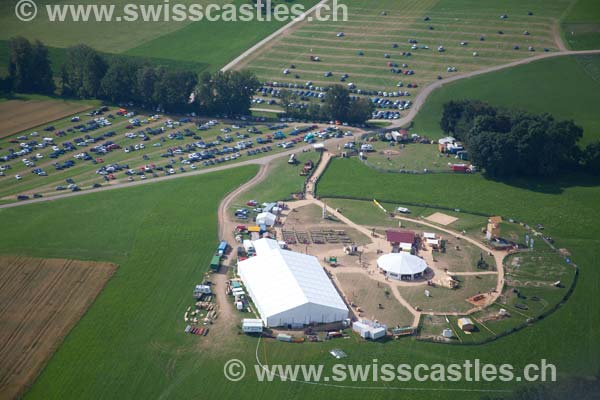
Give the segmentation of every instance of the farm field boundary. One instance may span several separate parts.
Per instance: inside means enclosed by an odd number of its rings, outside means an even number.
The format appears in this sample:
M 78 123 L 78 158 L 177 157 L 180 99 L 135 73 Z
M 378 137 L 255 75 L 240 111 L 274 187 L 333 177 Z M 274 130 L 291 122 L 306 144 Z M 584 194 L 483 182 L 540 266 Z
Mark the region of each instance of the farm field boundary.
M 36 127 L 43 124 L 60 119 L 73 114 L 91 109 L 91 105 L 78 102 L 61 101 L 53 100 L 33 100 L 29 101 L 13 100 L 0 103 L 0 139 L 10 136 L 21 131 Z
M 92 303 L 117 268 L 116 264 L 85 261 L 2 256 L 0 262 L 0 398 L 15 398 L 21 396 L 32 383 L 56 349 Z

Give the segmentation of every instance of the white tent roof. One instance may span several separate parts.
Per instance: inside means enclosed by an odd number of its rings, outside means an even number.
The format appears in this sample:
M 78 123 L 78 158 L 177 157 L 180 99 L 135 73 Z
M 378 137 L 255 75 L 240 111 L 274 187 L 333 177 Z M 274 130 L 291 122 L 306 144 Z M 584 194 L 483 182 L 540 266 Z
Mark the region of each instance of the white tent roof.
M 423 259 L 405 252 L 401 252 L 399 253 L 391 253 L 383 255 L 377 259 L 378 267 L 387 272 L 399 275 L 412 275 L 424 272 L 427 267 L 427 263 Z
M 273 250 L 279 249 L 280 247 L 277 241 L 269 239 L 262 239 L 254 241 L 252 243 L 255 249 L 256 254 L 259 255 L 268 255 Z
M 453 143 L 457 140 L 449 135 L 448 137 L 442 138 L 438 140 L 438 143 L 444 145 L 449 143 Z
M 268 326 L 270 317 L 277 316 L 277 321 L 285 320 L 284 314 L 289 311 L 295 321 L 303 323 L 316 322 L 333 322 L 347 317 L 348 309 L 322 267 L 316 257 L 281 249 L 275 240 L 264 238 L 253 242 L 258 255 L 238 263 L 238 271 L 263 320 Z M 307 315 L 298 315 L 300 306 L 306 306 L 301 313 Z
M 257 215 L 256 219 L 256 223 L 259 225 L 264 224 L 270 226 L 274 225 L 277 217 L 273 214 L 269 212 L 262 212 Z

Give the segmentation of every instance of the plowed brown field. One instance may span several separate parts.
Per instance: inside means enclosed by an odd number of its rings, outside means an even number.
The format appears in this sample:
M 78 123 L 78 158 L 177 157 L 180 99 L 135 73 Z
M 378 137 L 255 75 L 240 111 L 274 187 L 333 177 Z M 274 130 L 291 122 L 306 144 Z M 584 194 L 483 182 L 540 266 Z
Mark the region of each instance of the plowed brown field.
M 0 103 L 0 139 L 16 133 L 48 123 L 85 110 L 91 109 L 92 106 L 81 103 L 63 101 L 61 100 L 31 100 L 27 101 L 19 100 L 11 100 Z
M 5 399 L 20 397 L 34 380 L 43 367 L 71 329 L 78 321 L 92 303 L 116 269 L 115 264 L 61 259 L 45 259 L 22 257 L 4 257 L 0 258 L 0 398 Z

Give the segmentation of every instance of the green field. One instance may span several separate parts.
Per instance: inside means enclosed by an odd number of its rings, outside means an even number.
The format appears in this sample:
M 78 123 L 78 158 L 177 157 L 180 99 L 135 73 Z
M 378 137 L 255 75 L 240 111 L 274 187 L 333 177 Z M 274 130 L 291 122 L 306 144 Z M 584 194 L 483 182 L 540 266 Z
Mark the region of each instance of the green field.
M 529 359 L 540 358 L 551 353 L 565 372 L 584 375 L 600 366 L 596 358 L 591 355 L 600 351 L 595 341 L 588 340 L 595 335 L 593 326 L 600 315 L 594 305 L 599 292 L 594 282 L 598 279 L 598 271 L 594 267 L 597 254 L 600 214 L 596 201 L 600 195 L 600 182 L 593 178 L 568 176 L 548 181 L 527 181 L 497 182 L 489 181 L 478 175 L 460 175 L 440 174 L 424 175 L 382 174 L 362 165 L 356 160 L 334 160 L 319 183 L 318 192 L 321 197 L 345 195 L 368 199 L 375 198 L 399 203 L 408 202 L 435 205 L 506 216 L 531 224 L 542 223 L 546 228 L 545 232 L 556 240 L 558 247 L 565 247 L 573 254 L 572 258 L 580 267 L 581 275 L 573 296 L 563 307 L 546 319 L 519 333 L 508 337 L 486 347 L 486 353 L 493 354 L 499 351 L 506 351 L 509 344 L 515 347 L 509 351 L 512 356 L 523 350 Z M 568 349 L 564 354 L 553 353 L 556 348 L 561 346 L 561 336 L 570 338 Z M 564 329 L 569 322 L 578 325 L 578 330 Z
M 156 64 L 171 66 L 188 67 L 197 70 L 207 69 L 213 71 L 221 67 L 245 50 L 284 24 L 277 21 L 226 22 L 222 21 L 214 22 L 204 20 L 197 22 L 180 22 L 159 20 L 155 22 L 116 22 L 75 22 L 71 20 L 61 23 L 48 21 L 45 5 L 58 2 L 45 0 L 36 2 L 39 11 L 36 20 L 27 23 L 19 21 L 15 16 L 14 2 L 0 2 L 0 24 L 4 27 L 0 31 L 0 39 L 5 41 L 13 36 L 20 35 L 32 39 L 39 39 L 53 48 L 51 52 L 55 67 L 61 63 L 62 53 L 60 49 L 80 43 L 84 43 L 104 52 L 137 56 L 154 59 Z M 124 0 L 98 2 L 94 4 L 111 4 L 115 6 L 114 17 L 122 15 L 123 6 L 131 2 Z M 185 5 L 196 4 L 204 5 L 230 3 L 223 0 L 211 1 L 203 0 L 199 1 L 183 0 L 176 3 Z M 6 58 L 6 45 L 0 45 L 0 60 Z M 308 8 L 317 1 L 314 0 L 298 0 Z M 238 0 L 231 2 L 239 5 L 247 2 L 243 0 Z M 144 4 L 159 4 L 163 2 L 149 2 Z
M 25 254 L 46 257 L 69 257 L 87 260 L 103 260 L 118 263 L 120 267 L 86 315 L 69 335 L 30 393 L 31 397 L 54 398 L 74 396 L 80 398 L 119 397 L 124 398 L 155 397 L 176 380 L 164 374 L 170 362 L 176 362 L 179 374 L 213 361 L 197 353 L 195 338 L 184 334 L 182 316 L 194 285 L 201 279 L 217 243 L 216 228 L 216 206 L 225 193 L 248 179 L 256 172 L 256 168 L 250 167 L 157 185 L 82 196 L 64 201 L 0 210 L 3 228 L 0 252 L 4 254 Z
M 318 195 L 353 221 L 366 226 L 397 227 L 399 222 L 380 211 L 370 200 L 378 198 L 389 211 L 398 206 L 409 206 L 415 219 L 439 211 L 460 218 L 447 228 L 479 235 L 488 215 L 498 215 L 533 225 L 542 223 L 559 248 L 567 249 L 580 272 L 573 295 L 553 313 L 518 332 L 480 346 L 451 346 L 421 341 L 411 337 L 380 343 L 366 342 L 355 336 L 318 343 L 290 344 L 240 335 L 236 326 L 225 327 L 227 335 L 200 337 L 184 334 L 183 312 L 192 301 L 192 288 L 202 279 L 217 244 L 217 207 L 226 194 L 257 174 L 257 165 L 162 182 L 0 210 L 0 254 L 106 261 L 120 266 L 85 315 L 64 340 L 26 396 L 30 399 L 286 399 L 444 399 L 479 400 L 489 389 L 514 390 L 515 382 L 379 382 L 308 385 L 298 382 L 257 383 L 253 369 L 257 357 L 266 364 L 323 364 L 327 368 L 339 362 L 328 354 L 335 347 L 347 352 L 346 364 L 391 363 L 449 364 L 478 359 L 483 363 L 510 363 L 517 369 L 545 358 L 557 366 L 560 381 L 574 376 L 592 380 L 600 370 L 600 330 L 598 250 L 600 246 L 600 179 L 582 175 L 569 175 L 546 180 L 491 181 L 478 174 L 383 174 L 353 158 L 333 159 L 318 184 Z M 597 0 L 381 0 L 350 0 L 350 23 L 305 23 L 247 64 L 264 80 L 293 81 L 280 71 L 295 62 L 302 83 L 309 79 L 318 84 L 336 83 L 341 72 L 349 72 L 351 81 L 366 89 L 394 89 L 398 78 L 424 86 L 452 64 L 462 73 L 539 54 L 542 46 L 556 50 L 553 34 L 560 18 L 564 38 L 573 49 L 600 47 Z M 61 65 L 65 47 L 82 41 L 110 54 L 152 58 L 156 64 L 214 70 L 283 24 L 279 23 L 211 23 L 83 24 L 19 23 L 14 16 L 14 2 L 1 2 L 0 7 L 0 65 L 7 60 L 6 40 L 17 34 L 47 42 L 55 70 Z M 600 138 L 600 122 L 596 108 L 600 100 L 600 55 L 554 58 L 446 85 L 432 93 L 414 121 L 414 132 L 430 138 L 441 137 L 439 122 L 445 101 L 467 98 L 538 112 L 548 112 L 561 119 L 573 119 L 585 129 L 584 144 Z M 478 320 L 506 306 L 512 317 L 480 324 L 478 335 L 458 334 L 462 343 L 474 343 L 519 326 L 560 300 L 574 278 L 574 271 L 537 239 L 537 250 L 507 258 L 508 283 L 501 302 L 472 316 Z M 50 177 L 33 176 L 18 158 L 10 162 L 15 168 L 0 178 L 0 204 L 13 200 L 16 193 L 51 192 L 69 176 L 85 187 L 100 181 L 89 161 L 58 173 L 53 170 L 45 148 L 40 162 Z M 269 201 L 288 198 L 290 193 L 300 190 L 305 178 L 298 174 L 303 162 L 319 156 L 313 152 L 297 153 L 300 165 L 288 166 L 286 157 L 273 162 L 267 179 L 237 197 L 232 206 L 242 206 L 247 200 Z M 427 309 L 453 303 L 446 311 L 463 311 L 471 307 L 459 299 L 494 286 L 495 274 L 481 278 L 463 275 L 464 289 L 424 298 L 423 287 L 405 289 L 411 303 Z M 442 169 L 445 160 L 438 161 L 433 146 L 411 145 L 389 161 L 380 142 L 378 152 L 368 160 L 380 169 Z M 166 148 L 193 142 L 191 138 L 165 140 L 163 147 L 152 147 L 159 137 L 151 137 L 146 152 L 124 153 L 122 149 L 102 157 L 108 162 L 128 162 L 133 169 L 150 162 L 167 163 L 160 155 Z M 429 45 L 430 50 L 417 50 L 407 62 L 417 73 L 408 80 L 389 72 L 382 53 L 392 53 L 391 61 L 404 62 L 398 52 L 406 50 L 409 37 Z M 386 319 L 409 324 L 409 313 L 392 299 L 365 299 L 366 288 L 356 285 L 357 297 L 366 303 L 387 302 Z M 241 382 L 230 382 L 223 377 L 223 364 L 232 357 L 245 361 L 249 375 Z M 127 118 L 118 118 L 108 127 L 90 134 L 115 130 L 120 145 L 140 143 L 141 139 L 125 139 Z M 455 315 L 448 322 L 423 317 L 424 334 L 437 335 L 448 325 L 458 332 Z M 514 240 L 522 240 L 524 228 L 503 221 L 502 232 Z M 199 135 L 211 141 L 221 134 L 220 125 Z M 0 140 L 1 155 L 12 145 L 9 138 Z M 52 123 L 59 129 L 72 125 L 68 118 Z M 322 55 L 322 63 L 308 62 L 308 54 Z M 323 79 L 324 70 L 334 71 L 334 78 Z M 515 308 L 517 302 L 529 306 L 526 312 Z M 147 125 L 161 127 L 167 117 Z M 434 50 L 439 44 L 447 46 L 444 54 Z M 61 142 L 82 135 L 70 132 Z M 526 52 L 527 45 L 535 45 L 537 53 Z M 193 125 L 188 124 L 163 133 L 168 134 Z M 512 289 L 517 287 L 525 298 L 518 298 Z M 21 173 L 25 179 L 16 182 L 14 173 Z M 361 59 L 355 55 L 359 48 L 366 53 Z M 58 160 L 72 159 L 73 153 L 67 153 Z M 111 4 L 124 5 L 126 0 L 112 0 Z M 418 222 L 402 223 L 412 230 Z M 522 50 L 511 50 L 517 39 Z M 566 288 L 551 286 L 558 279 Z M 341 39 L 334 35 L 341 30 L 347 34 Z M 314 4 L 317 0 L 299 0 L 304 4 Z M 39 0 L 38 8 L 51 1 Z M 528 28 L 532 36 L 521 35 Z
M 216 241 L 216 205 L 227 191 L 248 179 L 257 171 L 255 167 L 105 193 L 92 194 L 45 204 L 26 206 L 0 211 L 5 228 L 1 235 L 0 253 L 113 261 L 121 265 L 119 270 L 87 314 L 66 339 L 29 394 L 28 398 L 71 398 L 107 397 L 116 398 L 147 397 L 176 398 L 194 396 L 251 399 L 257 396 L 299 398 L 313 397 L 362 398 L 365 392 L 290 382 L 259 384 L 250 376 L 244 382 L 233 384 L 222 378 L 222 364 L 231 357 L 239 358 L 249 364 L 253 363 L 256 339 L 232 335 L 230 344 L 216 351 L 210 351 L 211 336 L 206 337 L 209 347 L 200 346 L 197 339 L 183 334 L 181 315 L 189 300 L 189 290 L 206 269 Z M 479 358 L 484 362 L 510 362 L 518 366 L 544 357 L 557 364 L 561 375 L 584 374 L 597 367 L 597 341 L 586 340 L 598 315 L 593 303 L 586 303 L 595 292 L 593 261 L 596 241 L 588 239 L 598 212 L 578 221 L 570 215 L 574 223 L 553 225 L 547 220 L 562 218 L 551 208 L 542 220 L 560 243 L 574 252 L 573 258 L 582 268 L 582 277 L 573 297 L 561 310 L 521 332 L 482 347 L 448 347 L 406 339 L 383 344 L 351 340 L 328 343 L 295 345 L 283 343 L 265 342 L 260 350 L 261 360 L 270 362 L 323 363 L 329 367 L 334 361 L 326 352 L 334 346 L 350 354 L 347 362 L 363 363 L 375 357 L 381 362 L 397 362 L 402 359 L 430 363 Z M 521 198 L 512 196 L 513 202 L 502 206 L 497 204 L 498 193 L 492 185 L 488 195 L 465 197 L 471 207 L 489 208 L 537 221 L 536 211 L 519 207 Z M 567 200 L 564 212 L 568 212 L 572 201 L 585 204 L 598 197 L 594 188 L 574 188 L 562 196 Z M 382 180 L 369 169 L 354 163 L 340 166 L 363 172 L 363 177 L 353 176 L 364 190 L 372 190 Z M 455 388 L 514 387 L 510 385 L 414 383 L 419 388 Z M 414 189 L 407 193 L 389 186 L 388 195 L 400 198 L 430 196 Z M 464 200 L 451 191 L 437 202 L 446 204 Z M 340 165 L 335 160 L 321 185 L 325 186 Z M 370 398 L 383 399 L 395 392 L 368 391 Z M 431 399 L 431 392 L 410 392 L 413 398 Z M 465 392 L 460 395 L 466 399 L 478 399 L 481 393 Z M 439 399 L 452 398 L 456 393 L 434 392 Z M 469 176 L 475 186 L 489 184 L 476 176 Z M 344 189 L 347 194 L 356 190 L 346 183 Z M 370 188 L 364 180 L 377 177 Z M 428 184 L 422 176 L 420 188 Z M 525 198 L 532 195 L 519 188 Z M 391 175 L 397 179 L 413 177 Z M 577 324 L 578 330 L 571 329 L 570 324 Z M 557 195 L 539 194 L 543 198 Z M 578 210 L 589 211 L 579 205 Z
M 209 62 L 203 62 L 178 60 L 156 57 L 151 55 L 151 52 L 141 56 L 148 64 L 156 66 L 163 66 L 168 68 L 181 69 L 187 69 L 200 73 L 209 68 Z M 56 77 L 61 70 L 62 66 L 66 60 L 67 54 L 67 48 L 53 47 L 49 46 L 48 49 L 52 69 Z M 0 40 L 0 75 L 5 75 L 8 69 L 9 51 L 7 40 Z M 113 57 L 136 60 L 138 57 L 133 55 L 119 54 L 103 52 L 106 57 Z M 215 69 L 216 65 L 211 68 Z
M 243 206 L 247 202 L 251 200 L 256 200 L 260 203 L 265 202 L 269 202 L 284 201 L 292 199 L 292 194 L 302 192 L 306 176 L 300 176 L 304 163 L 311 160 L 316 164 L 319 159 L 319 153 L 312 151 L 296 153 L 297 164 L 293 165 L 288 164 L 288 157 L 283 157 L 272 162 L 269 166 L 269 171 L 267 177 L 261 182 L 255 185 L 239 195 L 234 201 L 233 206 Z
M 304 24 L 266 49 L 249 63 L 249 67 L 261 78 L 267 81 L 288 82 L 303 84 L 310 80 L 316 85 L 326 86 L 339 82 L 340 75 L 346 73 L 350 75 L 346 82 L 352 82 L 361 90 L 395 91 L 398 81 L 404 81 L 404 91 L 407 83 L 416 83 L 421 87 L 436 80 L 438 76 L 452 76 L 446 69 L 452 65 L 460 72 L 468 72 L 538 54 L 546 48 L 551 51 L 558 49 L 552 33 L 557 20 L 569 3 L 568 0 L 545 2 L 538 0 L 501 2 L 464 0 L 455 1 L 447 0 L 390 0 L 374 2 L 363 0 L 351 0 L 344 2 L 348 7 L 348 21 L 314 21 Z M 388 61 L 398 63 L 400 68 L 414 70 L 414 75 L 407 76 L 390 72 Z M 418 46 L 425 45 L 429 48 L 412 49 L 409 39 L 418 40 Z M 290 63 L 296 65 L 289 75 L 284 75 L 283 70 L 290 67 Z M 321 62 L 310 62 L 310 55 L 320 56 Z M 441 44 L 446 48 L 445 52 L 436 51 Z M 323 77 L 326 71 L 332 72 L 332 77 Z M 409 93 L 414 94 L 420 89 L 408 89 Z M 344 37 L 337 37 L 338 32 L 344 32 Z M 409 57 L 401 52 L 412 52 Z M 536 51 L 527 51 L 531 45 Z M 507 13 L 508 19 L 499 18 Z M 517 44 L 521 49 L 512 49 Z M 431 19 L 424 22 L 426 16 Z
M 567 44 L 571 49 L 576 50 L 596 49 L 600 47 L 600 3 L 594 0 L 576 0 L 572 7 L 569 8 L 567 14 L 562 18 L 561 22 L 562 34 Z
M 562 57 L 539 61 L 533 63 L 451 83 L 438 89 L 431 94 L 414 120 L 414 130 L 422 135 L 434 138 L 441 137 L 443 133 L 439 126 L 443 104 L 451 100 L 466 99 L 477 99 L 487 101 L 493 105 L 521 109 L 536 113 L 549 113 L 558 119 L 571 119 L 584 128 L 583 144 L 600 138 L 600 125 L 595 108 L 590 105 L 600 102 L 600 55 L 588 56 Z

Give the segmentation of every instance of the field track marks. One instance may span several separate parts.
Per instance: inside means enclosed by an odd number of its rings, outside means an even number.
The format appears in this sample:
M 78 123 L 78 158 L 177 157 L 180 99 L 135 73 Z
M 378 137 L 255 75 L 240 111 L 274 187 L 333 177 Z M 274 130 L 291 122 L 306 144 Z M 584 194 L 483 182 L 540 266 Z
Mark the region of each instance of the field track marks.
M 116 269 L 115 264 L 58 259 L 49 259 L 0 256 L 0 398 L 11 398 L 21 396 L 37 376 L 40 370 L 95 299 Z

